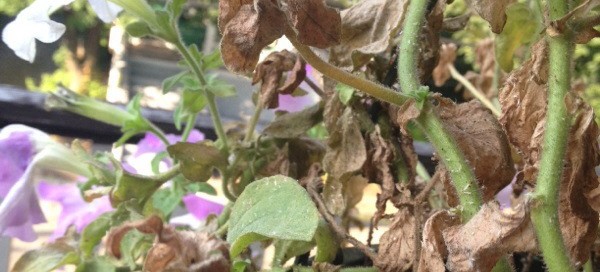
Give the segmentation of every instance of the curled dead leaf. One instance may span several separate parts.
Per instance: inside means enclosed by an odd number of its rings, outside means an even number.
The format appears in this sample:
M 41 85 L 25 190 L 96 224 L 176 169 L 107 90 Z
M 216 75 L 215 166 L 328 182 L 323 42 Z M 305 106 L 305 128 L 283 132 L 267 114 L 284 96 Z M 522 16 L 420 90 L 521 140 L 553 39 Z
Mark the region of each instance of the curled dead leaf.
M 246 4 L 246 1 L 233 1 L 221 0 L 220 5 L 221 13 L 219 26 L 223 35 L 221 43 L 221 51 L 223 60 L 226 67 L 231 71 L 241 73 L 248 73 L 253 71 L 263 48 L 283 35 L 284 31 L 284 27 L 287 23 L 285 14 L 278 7 L 277 1 L 269 0 L 257 0 L 252 4 Z
M 472 0 L 471 4 L 477 13 L 490 24 L 492 31 L 497 34 L 501 33 L 503 29 L 506 22 L 506 13 L 505 13 L 507 6 L 513 1 L 509 0 Z
M 288 15 L 290 21 L 296 31 L 298 41 L 303 44 L 320 48 L 326 48 L 339 43 L 341 34 L 341 18 L 339 12 L 335 9 L 327 6 L 323 0 L 288 0 L 281 3 L 286 4 L 283 9 Z
M 448 69 L 448 65 L 453 65 L 456 58 L 456 54 L 457 48 L 455 44 L 451 43 L 449 44 L 442 44 L 440 51 L 440 57 L 437 65 L 434 69 L 432 74 L 434 82 L 436 86 L 441 86 L 451 77 L 450 72 Z
M 404 19 L 404 13 L 409 1 L 395 0 L 367 0 L 359 2 L 353 6 L 341 12 L 341 35 L 340 44 L 331 48 L 330 53 L 330 61 L 343 68 L 351 70 L 361 67 L 365 64 L 375 55 L 389 51 L 395 44 L 394 40 L 400 31 L 402 23 Z
M 478 68 L 478 72 L 468 71 L 465 76 L 473 85 L 478 90 L 482 92 L 489 99 L 497 96 L 497 89 L 493 88 L 494 80 L 497 72 L 495 68 L 496 66 L 494 44 L 494 40 L 490 38 L 477 42 L 475 49 L 475 66 Z M 500 76 L 498 79 L 498 84 L 501 85 L 504 79 L 504 74 L 501 68 L 498 72 Z M 471 92 L 463 92 L 465 99 L 469 99 L 473 98 Z
M 420 258 L 419 259 L 418 271 L 422 272 L 437 271 L 445 271 L 445 260 L 449 254 L 443 236 L 442 231 L 452 226 L 458 225 L 460 222 L 460 217 L 452 215 L 447 211 L 438 211 L 427 220 L 423 227 L 423 235 Z
M 267 108 L 277 108 L 279 104 L 278 100 L 279 94 L 290 94 L 297 89 L 306 76 L 305 64 L 303 59 L 295 54 L 285 50 L 278 52 L 274 52 L 270 54 L 257 66 L 252 81 L 252 85 L 261 82 L 260 101 L 261 105 Z M 289 72 L 285 83 L 280 87 L 281 80 L 284 72 Z
M 414 215 L 406 208 L 401 208 L 394 216 L 388 230 L 384 233 L 380 239 L 377 262 L 375 264 L 379 271 L 395 272 L 398 271 L 409 271 L 413 264 L 415 256 L 416 245 L 415 242 L 417 238 L 415 228 L 418 228 Z
M 229 249 L 227 243 L 212 235 L 204 232 L 182 231 L 177 231 L 172 226 L 164 225 L 162 221 L 158 216 L 154 215 L 146 219 L 127 223 L 111 230 L 108 236 L 107 242 L 107 246 L 109 253 L 117 258 L 121 257 L 120 248 L 121 241 L 126 233 L 134 229 L 146 234 L 155 234 L 156 238 L 154 244 L 147 254 L 144 263 L 143 271 L 153 272 L 166 271 L 196 271 L 200 272 L 221 271 L 229 271 L 231 266 L 229 258 Z
M 464 225 L 451 226 L 443 230 L 443 236 L 448 251 L 447 268 L 452 271 L 491 271 L 498 260 L 508 253 L 515 252 L 528 252 L 536 250 L 536 237 L 525 205 L 519 205 L 514 210 L 510 209 L 501 210 L 498 204 L 494 201 L 483 205 L 479 212 Z
M 594 111 L 573 92 L 569 92 L 564 99 L 568 111 L 572 118 L 559 194 L 559 222 L 566 246 L 574 262 L 585 262 L 589 256 L 590 249 L 595 238 L 598 225 L 598 213 L 592 208 L 586 195 L 598 186 L 598 180 L 594 169 L 600 161 L 598 145 L 589 143 L 595 143 L 599 135 L 598 127 L 594 119 Z M 548 69 L 547 51 L 545 42 L 541 41 L 533 47 L 532 59 L 524 63 L 521 68 L 512 72 L 501 92 L 499 98 L 503 113 L 500 120 L 506 131 L 510 141 L 523 156 L 523 179 L 533 185 L 537 177 L 539 160 L 543 142 L 543 136 L 546 124 L 546 112 Z
M 510 183 L 515 173 L 508 140 L 501 126 L 491 112 L 477 101 L 471 101 L 466 103 L 456 104 L 445 98 L 436 97 L 438 104 L 435 109 L 447 130 L 456 140 L 459 147 L 472 167 L 482 194 L 484 201 L 492 200 L 500 190 Z M 452 194 L 457 190 L 465 189 L 446 186 L 447 194 Z M 447 171 L 444 166 L 437 171 Z M 447 180 L 444 184 L 451 184 Z M 444 176 L 449 179 L 449 174 Z

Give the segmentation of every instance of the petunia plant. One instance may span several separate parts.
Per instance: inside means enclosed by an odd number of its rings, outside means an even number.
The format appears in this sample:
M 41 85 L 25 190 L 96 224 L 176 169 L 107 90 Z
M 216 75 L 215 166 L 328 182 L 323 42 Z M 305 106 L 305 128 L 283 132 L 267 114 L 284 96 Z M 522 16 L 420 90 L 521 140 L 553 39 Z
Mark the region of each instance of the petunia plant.
M 130 36 L 158 39 L 171 44 L 181 54 L 180 72 L 163 80 L 163 92 L 178 91 L 182 97 L 172 116 L 179 135 L 166 134 L 142 114 L 138 96 L 124 109 L 60 88 L 45 100 L 49 110 L 64 110 L 121 128 L 123 134 L 114 147 L 133 142 L 134 136 L 144 136 L 134 151 L 117 158 L 111 153 L 90 153 L 76 140 L 68 146 L 55 142 L 42 131 L 20 125 L 11 125 L 0 131 L 0 234 L 28 241 L 37 239 L 32 225 L 45 221 L 38 200 L 59 202 L 63 209 L 53 237 L 41 248 L 27 252 L 16 263 L 12 271 L 49 271 L 72 265 L 78 271 L 511 271 L 519 267 L 543 266 L 549 271 L 592 271 L 596 266 L 600 203 L 598 178 L 595 169 L 600 162 L 599 131 L 593 109 L 577 94 L 582 84 L 573 77 L 573 49 L 599 37 L 600 2 L 592 0 L 511 1 L 507 0 L 408 0 L 330 1 L 318 0 L 219 0 L 218 28 L 222 36 L 220 49 L 208 54 L 184 42 L 177 23 L 188 1 L 167 0 L 162 8 L 142 0 L 89 0 L 101 20 L 111 23 L 120 12 L 129 16 L 125 28 Z M 35 41 L 56 42 L 66 29 L 48 15 L 73 1 L 36 1 L 4 29 L 2 39 L 19 57 L 31 62 L 35 57 Z M 216 101 L 241 93 L 214 72 L 222 66 L 249 79 L 257 87 L 253 95 L 254 113 L 247 121 L 232 127 L 223 124 Z M 372 205 L 366 221 L 355 213 L 370 183 L 379 188 Z M 195 128 L 197 117 L 208 109 L 216 138 L 208 139 Z M 349 230 L 362 225 L 368 222 L 368 239 L 358 239 Z M 258 125 L 262 112 L 273 109 L 277 116 L 265 126 Z M 34 173 L 41 169 L 62 172 L 50 180 L 42 180 Z M 444 91 L 448 85 L 465 89 L 464 97 Z M 267 248 L 273 248 L 271 260 L 263 260 Z M 283 50 L 269 50 L 274 41 Z M 465 33 L 479 26 L 479 33 Z M 379 226 L 380 238 L 373 238 Z

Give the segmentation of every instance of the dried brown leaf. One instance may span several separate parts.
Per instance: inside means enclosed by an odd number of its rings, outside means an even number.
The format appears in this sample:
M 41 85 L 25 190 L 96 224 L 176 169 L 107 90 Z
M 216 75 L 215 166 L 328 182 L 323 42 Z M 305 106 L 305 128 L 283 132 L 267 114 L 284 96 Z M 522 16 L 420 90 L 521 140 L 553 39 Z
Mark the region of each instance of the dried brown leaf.
M 486 97 L 491 99 L 497 95 L 497 90 L 493 88 L 493 84 L 496 73 L 495 65 L 496 67 L 494 44 L 494 40 L 490 38 L 478 42 L 475 48 L 475 64 L 479 71 L 478 72 L 468 71 L 465 76 L 473 85 L 478 90 L 482 92 Z M 465 99 L 469 99 L 473 98 L 471 92 L 463 92 Z M 501 75 L 498 80 L 499 85 L 503 83 L 503 78 Z M 500 70 L 502 76 L 504 73 Z
M 245 1 L 236 2 L 220 0 L 220 7 L 228 5 L 227 8 L 222 7 L 222 10 L 227 10 L 226 14 L 220 16 L 220 26 L 223 36 L 221 43 L 221 51 L 223 60 L 226 67 L 231 71 L 241 73 L 248 73 L 253 71 L 262 49 L 283 35 L 284 27 L 287 23 L 285 14 L 278 7 L 277 1 L 271 0 L 255 0 L 253 4 L 245 4 Z
M 477 101 L 471 101 L 466 103 L 456 104 L 448 99 L 437 97 L 438 105 L 435 109 L 439 115 L 446 129 L 454 138 L 465 157 L 470 163 L 473 170 L 482 193 L 483 200 L 486 202 L 493 199 L 496 193 L 510 183 L 515 173 L 508 140 L 501 126 L 491 112 Z M 457 189 L 462 191 L 464 188 L 446 187 L 448 195 Z M 445 168 L 440 168 L 439 171 L 445 171 Z M 448 180 L 445 184 L 449 184 Z
M 263 130 L 263 135 L 265 135 L 277 138 L 286 138 L 286 139 L 299 137 L 311 128 L 323 120 L 323 102 L 298 112 L 288 113 L 278 116 Z
M 450 214 L 446 211 L 439 211 L 431 216 L 426 222 L 423 228 L 423 235 L 421 251 L 418 268 L 418 271 L 424 272 L 435 271 L 445 271 L 445 260 L 449 254 L 443 237 L 442 231 L 452 226 L 458 225 L 461 222 L 459 218 Z
M 439 60 L 440 38 L 440 32 L 443 26 L 444 11 L 446 4 L 446 0 L 437 0 L 436 3 L 426 17 L 426 22 L 423 26 L 419 38 L 419 45 L 420 51 L 418 55 L 418 75 L 421 82 L 425 82 L 429 80 L 432 72 L 436 66 Z
M 337 65 L 346 69 L 355 69 L 364 65 L 375 55 L 389 51 L 395 44 L 394 39 L 400 31 L 404 17 L 404 13 L 409 1 L 395 0 L 364 0 L 349 8 L 341 12 L 341 37 L 340 44 L 331 48 L 330 53 L 330 61 Z
M 421 111 L 418 106 L 414 99 L 410 99 L 399 107 L 392 106 L 390 110 L 390 116 L 394 123 L 400 128 L 401 132 L 405 135 L 409 135 L 407 128 L 408 125 L 411 120 L 416 119 L 420 115 Z
M 442 86 L 451 76 L 450 72 L 447 65 L 453 65 L 456 58 L 456 54 L 457 48 L 455 44 L 451 43 L 449 44 L 442 44 L 440 51 L 440 57 L 437 65 L 434 69 L 432 74 L 434 82 L 436 86 Z
M 323 161 L 325 171 L 338 180 L 343 176 L 360 170 L 366 160 L 367 154 L 365 145 L 365 141 L 361 133 L 357 118 L 351 108 L 346 108 L 343 112 L 342 116 L 337 120 L 337 129 L 334 131 L 330 131 L 330 136 L 328 142 L 328 148 Z
M 532 251 L 536 249 L 536 237 L 527 211 L 524 205 L 520 205 L 514 210 L 509 209 L 501 210 L 498 204 L 494 201 L 484 204 L 480 211 L 464 225 L 451 226 L 443 230 L 443 236 L 448 252 L 447 268 L 452 271 L 491 271 L 498 260 L 508 253 Z
M 341 34 L 341 18 L 339 13 L 336 9 L 328 7 L 323 0 L 288 0 L 282 3 L 288 4 L 283 10 L 288 14 L 288 17 L 297 33 L 297 40 L 303 44 L 320 48 L 326 48 L 339 43 Z
M 416 245 L 415 242 L 417 238 L 415 228 L 421 227 L 416 225 L 416 221 L 414 215 L 406 208 L 401 208 L 394 216 L 388 230 L 384 233 L 380 239 L 377 262 L 375 264 L 380 271 L 392 272 L 401 271 L 409 271 L 412 267 L 415 256 Z
M 489 22 L 492 31 L 497 34 L 501 33 L 503 29 L 506 22 L 506 13 L 505 13 L 507 6 L 513 1 L 509 0 L 472 0 L 471 4 L 477 13 L 484 19 Z
M 565 98 L 565 103 L 572 119 L 559 194 L 559 222 L 566 246 L 574 262 L 585 262 L 589 256 L 589 252 L 596 235 L 598 224 L 598 213 L 592 208 L 586 196 L 589 192 L 598 187 L 598 182 L 594 167 L 600 162 L 598 147 L 595 143 L 599 134 L 597 125 L 594 121 L 594 111 L 571 91 Z M 546 121 L 546 112 L 548 69 L 546 44 L 542 41 L 535 45 L 533 49 L 532 59 L 524 63 L 521 68 L 511 73 L 499 96 L 503 114 L 500 119 L 511 142 L 522 155 L 523 159 L 524 179 L 531 184 L 536 180 Z
M 120 243 L 125 234 L 131 230 L 136 229 L 141 232 L 149 234 L 156 234 L 155 242 L 152 248 L 148 251 L 144 264 L 143 271 L 153 272 L 166 271 L 196 271 L 200 272 L 221 271 L 229 271 L 231 266 L 229 258 L 229 249 L 227 243 L 214 236 L 203 232 L 183 231 L 178 231 L 174 228 L 167 225 L 163 226 L 162 220 L 157 216 L 153 216 L 144 220 L 127 223 L 112 230 L 108 235 L 107 246 L 110 254 L 120 259 Z
M 290 94 L 297 89 L 300 84 L 304 79 L 306 75 L 305 64 L 303 60 L 295 54 L 285 50 L 278 52 L 274 52 L 270 54 L 257 66 L 252 79 L 252 85 L 261 82 L 260 101 L 261 105 L 267 108 L 277 108 L 279 104 L 278 98 L 280 94 Z M 284 84 L 280 87 L 284 72 L 290 72 Z
M 126 234 L 131 230 L 136 229 L 142 233 L 151 234 L 156 234 L 161 232 L 163 227 L 162 221 L 159 217 L 154 215 L 144 220 L 131 222 L 126 223 L 122 225 L 111 230 L 107 237 L 107 241 L 106 243 L 109 254 L 117 258 L 121 258 L 121 252 L 120 247 L 121 241 Z
M 230 20 L 235 17 L 235 16 L 243 5 L 249 5 L 253 4 L 253 0 L 219 0 L 219 12 L 218 25 L 221 33 L 225 32 L 225 27 Z

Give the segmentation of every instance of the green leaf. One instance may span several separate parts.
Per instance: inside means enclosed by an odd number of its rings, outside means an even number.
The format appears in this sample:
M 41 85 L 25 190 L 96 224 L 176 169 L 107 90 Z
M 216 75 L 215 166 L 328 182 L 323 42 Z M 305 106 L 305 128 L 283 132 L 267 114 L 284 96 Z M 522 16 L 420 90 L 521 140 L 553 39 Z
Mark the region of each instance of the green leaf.
M 202 182 L 196 182 L 185 185 L 185 188 L 186 192 L 191 193 L 197 193 L 199 192 L 208 194 L 213 196 L 217 195 L 215 188 L 208 183 Z
M 193 91 L 187 89 L 183 91 L 182 98 L 182 104 L 184 108 L 185 111 L 191 114 L 196 114 L 200 112 L 205 107 L 207 103 L 207 99 L 206 98 L 202 93 L 198 91 Z
M 100 242 L 110 228 L 111 226 L 111 218 L 114 212 L 111 212 L 100 215 L 97 219 L 93 221 L 82 231 L 81 235 L 80 248 L 86 258 L 90 257 L 94 249 Z
M 193 59 L 198 61 L 202 60 L 204 56 L 203 55 L 199 50 L 196 44 L 191 44 L 189 47 L 190 54 L 191 54 Z
M 125 122 L 122 127 L 121 131 L 124 135 L 114 144 L 117 146 L 124 144 L 127 140 L 137 134 L 145 132 L 150 130 L 150 122 L 142 115 L 141 110 L 140 99 L 141 101 L 141 95 L 136 95 L 130 102 L 127 106 L 127 111 L 135 116 L 134 118 Z
M 305 190 L 293 179 L 279 175 L 256 181 L 247 186 L 235 203 L 232 209 L 227 239 L 231 246 L 230 250 L 233 257 L 237 256 L 244 249 L 253 242 L 270 238 L 277 239 L 301 241 L 311 241 L 317 227 L 319 219 L 319 213 Z
M 152 205 L 152 208 L 158 210 L 164 216 L 168 216 L 178 207 L 181 202 L 181 200 L 185 193 L 184 189 L 181 187 L 183 182 L 182 178 L 177 179 L 177 178 L 173 180 L 173 186 L 164 189 L 160 189 L 153 194 L 150 201 L 147 203 Z
M 158 153 L 157 153 L 151 162 L 151 169 L 154 174 L 158 174 L 160 173 L 159 168 L 160 164 L 163 160 L 164 159 L 168 157 L 168 153 L 166 151 L 162 151 Z
M 211 141 L 201 141 L 203 142 L 194 143 L 180 142 L 170 146 L 167 149 L 171 157 L 181 162 L 181 171 L 185 178 L 191 181 L 200 182 L 204 182 L 208 180 L 212 174 L 213 167 L 221 169 L 227 166 L 227 159 Z
M 111 203 L 114 205 L 130 200 L 135 199 L 142 206 L 149 198 L 162 184 L 148 177 L 130 173 L 126 171 L 122 168 L 120 163 L 113 158 L 113 165 L 116 170 L 116 183 L 110 194 Z
M 355 89 L 351 87 L 341 83 L 338 83 L 335 88 L 335 89 L 338 93 L 340 101 L 345 105 L 349 105 L 348 104 L 354 95 Z
M 122 254 L 122 258 L 132 271 L 137 267 L 136 261 L 151 248 L 154 239 L 154 235 L 144 234 L 135 229 L 133 229 L 126 234 L 121 241 L 120 248 Z
M 315 257 L 315 262 L 332 262 L 335 258 L 337 254 L 339 247 L 339 242 L 333 232 L 326 221 L 320 220 L 317 230 L 315 234 L 314 239 L 317 245 L 317 251 Z
M 167 9 L 169 13 L 171 15 L 171 19 L 174 23 L 180 15 L 187 0 L 171 0 L 167 2 Z
M 210 54 L 206 55 L 202 58 L 202 69 L 205 70 L 210 70 L 222 67 L 224 65 L 222 60 L 221 55 L 220 49 L 217 48 L 212 52 Z
M 263 131 L 263 134 L 277 138 L 296 138 L 306 133 L 310 129 L 323 120 L 323 103 L 319 103 L 315 105 L 298 112 L 288 113 L 276 117 L 274 121 L 269 124 Z
M 537 33 L 540 27 L 540 22 L 536 18 L 535 14 L 530 10 L 526 4 L 520 3 L 514 3 L 509 6 L 506 12 L 507 18 L 505 26 L 502 32 L 496 37 L 495 56 L 501 68 L 506 72 L 510 72 L 513 68 L 513 60 L 516 50 L 522 45 L 531 42 L 537 37 Z
M 41 272 L 52 271 L 66 264 L 77 264 L 79 260 L 79 257 L 75 248 L 63 241 L 59 240 L 53 243 L 45 245 L 38 249 L 29 251 L 22 255 L 13 268 L 12 272 Z
M 147 36 L 153 34 L 153 33 L 148 24 L 142 21 L 135 21 L 126 25 L 126 31 L 130 36 L 135 37 L 142 37 Z
M 206 89 L 210 92 L 219 97 L 228 97 L 236 95 L 236 88 L 232 85 L 222 80 L 218 79 L 216 74 L 214 74 L 207 77 L 207 82 Z
M 76 272 L 110 272 L 117 271 L 117 270 L 116 266 L 112 264 L 109 260 L 103 257 L 95 257 L 97 258 L 80 263 L 77 267 Z
M 246 267 L 250 267 L 251 263 L 250 260 L 235 260 L 233 263 L 231 270 L 231 272 L 244 272 L 246 271 Z
M 163 94 L 168 92 L 173 89 L 176 84 L 185 76 L 189 74 L 189 71 L 186 70 L 176 74 L 163 80 L 162 85 Z

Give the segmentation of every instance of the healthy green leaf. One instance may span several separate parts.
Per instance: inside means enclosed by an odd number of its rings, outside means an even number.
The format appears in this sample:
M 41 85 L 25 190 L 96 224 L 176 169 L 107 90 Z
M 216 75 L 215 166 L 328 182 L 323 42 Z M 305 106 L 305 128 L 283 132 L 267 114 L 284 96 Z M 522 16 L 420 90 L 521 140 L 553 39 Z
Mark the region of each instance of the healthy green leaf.
M 221 53 L 219 49 L 218 48 L 209 54 L 202 57 L 202 66 L 203 70 L 210 70 L 219 68 L 223 66 L 224 65 L 221 57 Z
M 166 6 L 169 13 L 171 17 L 171 21 L 175 23 L 176 23 L 176 21 L 179 17 L 187 0 L 172 0 L 167 2 Z
M 195 183 L 190 183 L 185 186 L 185 188 L 186 192 L 191 193 L 196 193 L 200 192 L 215 196 L 217 193 L 214 187 L 207 183 L 201 182 L 193 182 Z
M 80 248 L 86 258 L 90 257 L 94 249 L 100 242 L 110 228 L 111 226 L 111 219 L 113 212 L 102 214 L 102 215 L 92 222 L 82 231 L 80 244 Z
M 174 178 L 171 186 L 167 188 L 160 189 L 153 194 L 150 201 L 147 203 L 152 205 L 152 208 L 158 210 L 162 215 L 167 216 L 173 212 L 177 208 L 181 202 L 181 200 L 185 193 L 182 183 L 185 182 L 182 178 Z
M 172 158 L 179 160 L 181 163 L 181 171 L 185 178 L 191 181 L 200 182 L 204 182 L 208 180 L 212 174 L 213 167 L 223 169 L 227 164 L 226 158 L 211 141 L 201 141 L 203 142 L 194 143 L 180 142 L 170 146 L 167 149 Z
M 207 82 L 206 89 L 210 92 L 219 97 L 225 97 L 234 96 L 236 93 L 236 88 L 232 85 L 222 80 L 218 79 L 216 74 L 212 74 L 214 75 L 209 75 L 207 78 Z
M 126 121 L 123 125 L 121 129 L 123 136 L 114 144 L 117 146 L 124 144 L 127 140 L 137 134 L 145 132 L 150 130 L 150 124 L 148 120 L 142 115 L 141 110 L 140 99 L 141 101 L 141 95 L 136 95 L 130 102 L 127 106 L 127 111 L 134 115 L 134 119 Z
M 136 260 L 137 260 L 146 253 L 148 252 L 152 245 L 154 237 L 153 235 L 144 234 L 135 229 L 133 229 L 126 234 L 121 241 L 120 245 L 120 249 L 122 254 L 122 258 L 132 271 L 137 267 Z
M 496 58 L 501 68 L 506 72 L 513 70 L 513 60 L 516 50 L 522 45 L 533 41 L 537 36 L 536 34 L 541 26 L 534 13 L 530 10 L 526 4 L 520 3 L 514 3 L 509 6 L 506 13 L 507 15 L 507 20 L 503 30 L 496 38 L 495 53 Z
M 135 37 L 142 37 L 147 36 L 153 34 L 152 31 L 148 25 L 148 24 L 142 21 L 135 21 L 126 25 L 126 31 L 130 36 Z
M 354 95 L 355 89 L 351 87 L 341 83 L 338 83 L 335 88 L 335 89 L 338 93 L 340 101 L 345 105 L 349 105 L 348 104 Z
M 12 272 L 42 272 L 51 271 L 67 264 L 75 264 L 79 261 L 79 257 L 75 248 L 67 243 L 60 240 L 37 249 L 26 252 L 17 262 L 14 266 Z
M 293 179 L 279 175 L 255 181 L 246 187 L 233 206 L 229 226 L 227 240 L 231 245 L 231 255 L 236 256 L 251 243 L 268 238 L 311 242 L 318 224 L 319 213 L 305 190 Z
M 185 76 L 189 74 L 189 71 L 186 70 L 167 78 L 163 81 L 162 86 L 163 94 L 168 92 L 173 89 L 176 84 Z
M 117 270 L 116 266 L 111 263 L 108 259 L 101 257 L 95 257 L 97 258 L 80 263 L 77 267 L 76 272 L 112 272 L 117 271 Z

